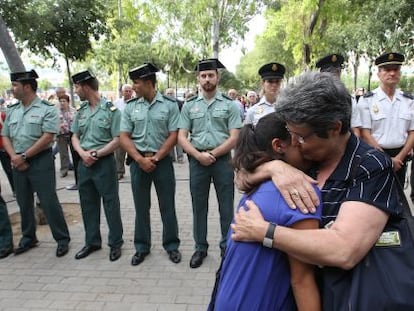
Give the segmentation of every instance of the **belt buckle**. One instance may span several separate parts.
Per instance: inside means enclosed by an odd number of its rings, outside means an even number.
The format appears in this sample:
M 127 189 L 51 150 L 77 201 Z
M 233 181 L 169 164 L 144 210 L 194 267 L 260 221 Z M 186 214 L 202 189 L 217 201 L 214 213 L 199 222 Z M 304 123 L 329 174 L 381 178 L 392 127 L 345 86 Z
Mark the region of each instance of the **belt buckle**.
M 151 157 L 154 156 L 155 153 L 153 152 L 144 152 L 143 154 L 145 158 Z

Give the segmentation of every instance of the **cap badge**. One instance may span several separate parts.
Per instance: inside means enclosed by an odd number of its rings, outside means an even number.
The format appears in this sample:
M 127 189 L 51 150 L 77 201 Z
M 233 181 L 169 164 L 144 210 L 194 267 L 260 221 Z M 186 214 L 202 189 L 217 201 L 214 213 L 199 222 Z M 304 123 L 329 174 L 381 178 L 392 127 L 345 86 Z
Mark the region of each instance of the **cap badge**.
M 272 71 L 277 71 L 278 68 L 276 64 L 273 64 L 272 67 Z
M 337 61 L 337 56 L 335 55 L 333 55 L 331 59 L 331 60 L 333 63 Z
M 393 60 L 394 59 L 394 55 L 391 53 L 390 55 L 389 53 L 388 60 Z

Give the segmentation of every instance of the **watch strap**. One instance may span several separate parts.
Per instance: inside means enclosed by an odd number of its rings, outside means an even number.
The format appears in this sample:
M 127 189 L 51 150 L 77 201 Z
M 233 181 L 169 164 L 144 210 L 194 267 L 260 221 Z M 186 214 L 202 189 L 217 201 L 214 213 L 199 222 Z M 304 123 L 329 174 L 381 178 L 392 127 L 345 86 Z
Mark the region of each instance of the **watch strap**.
M 274 247 L 273 246 L 273 243 L 274 233 L 277 225 L 274 223 L 272 223 L 270 222 L 265 236 L 263 240 L 263 246 L 270 248 Z

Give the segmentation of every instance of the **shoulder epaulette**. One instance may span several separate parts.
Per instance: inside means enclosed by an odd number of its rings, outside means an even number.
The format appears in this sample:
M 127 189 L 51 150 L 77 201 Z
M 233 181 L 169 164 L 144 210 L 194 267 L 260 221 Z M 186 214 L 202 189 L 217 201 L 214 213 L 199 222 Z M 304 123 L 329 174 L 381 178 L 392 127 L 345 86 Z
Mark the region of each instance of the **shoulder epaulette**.
M 226 94 L 222 94 L 223 97 L 232 101 L 233 101 L 233 99 L 227 95 Z
M 137 97 L 134 97 L 126 101 L 126 105 L 127 104 L 138 99 Z
M 42 99 L 41 101 L 42 103 L 47 105 L 50 106 L 54 106 L 54 104 L 46 100 Z
M 163 95 L 163 99 L 164 98 L 171 101 L 176 102 L 177 100 L 173 97 L 166 95 L 163 94 L 162 97 Z
M 413 94 L 406 92 L 402 92 L 402 95 L 405 97 L 413 100 L 414 98 Z
M 8 108 L 11 108 L 16 106 L 21 102 L 16 102 L 12 104 L 10 104 L 6 107 Z
M 113 111 L 117 110 L 117 107 L 113 105 L 113 103 L 109 101 L 106 103 L 106 107 L 111 111 Z
M 373 92 L 369 91 L 367 92 L 362 96 L 365 98 L 371 97 L 375 94 Z
M 185 102 L 189 102 L 194 100 L 199 97 L 197 96 L 199 95 L 195 95 L 193 96 L 186 100 L 188 101 Z
M 89 103 L 86 101 L 82 102 L 81 103 L 78 110 L 83 108 L 87 106 Z

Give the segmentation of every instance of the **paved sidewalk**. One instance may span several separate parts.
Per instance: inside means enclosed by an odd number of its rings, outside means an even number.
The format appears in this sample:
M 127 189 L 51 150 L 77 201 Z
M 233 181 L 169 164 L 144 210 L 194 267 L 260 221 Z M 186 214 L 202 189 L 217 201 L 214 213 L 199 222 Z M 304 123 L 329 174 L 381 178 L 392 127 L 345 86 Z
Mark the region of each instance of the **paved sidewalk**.
M 106 220 L 102 212 L 101 230 L 103 239 L 103 249 L 82 260 L 75 260 L 74 255 L 84 244 L 84 232 L 82 222 L 70 224 L 71 241 L 69 254 L 61 258 L 55 256 L 56 244 L 50 233 L 43 237 L 39 237 L 40 245 L 26 253 L 18 256 L 12 255 L 0 261 L 0 311 L 23 310 L 27 311 L 42 310 L 143 310 L 147 311 L 158 310 L 178 311 L 205 310 L 209 301 L 216 270 L 220 262 L 219 247 L 219 219 L 214 187 L 211 187 L 208 235 L 210 246 L 209 254 L 200 268 L 192 270 L 189 266 L 189 261 L 193 251 L 191 201 L 188 182 L 188 161 L 183 164 L 174 164 L 177 182 L 176 201 L 181 243 L 182 261 L 178 265 L 171 263 L 162 247 L 161 234 L 162 227 L 155 190 L 152 194 L 153 207 L 151 211 L 152 235 L 153 244 L 151 253 L 141 265 L 134 267 L 130 265 L 131 258 L 135 251 L 133 244 L 134 218 L 135 217 L 128 166 L 126 177 L 120 181 L 119 187 L 122 217 L 124 226 L 124 242 L 122 258 L 115 262 L 109 262 L 109 249 L 107 245 L 107 229 Z M 60 178 L 58 168 L 60 162 L 57 158 L 57 192 L 61 203 L 79 203 L 78 191 L 68 191 L 64 187 L 73 183 L 73 171 L 65 178 Z M 0 175 L 3 196 L 6 201 L 10 213 L 17 212 L 18 207 L 11 193 L 10 187 L 2 169 Z M 241 196 L 236 192 L 236 203 Z

